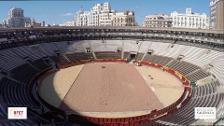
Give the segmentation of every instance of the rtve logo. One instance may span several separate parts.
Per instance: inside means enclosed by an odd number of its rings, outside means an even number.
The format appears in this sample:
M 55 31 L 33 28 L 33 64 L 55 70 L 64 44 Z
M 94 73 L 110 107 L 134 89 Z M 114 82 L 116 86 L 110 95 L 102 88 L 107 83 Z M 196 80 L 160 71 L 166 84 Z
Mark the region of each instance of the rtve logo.
M 27 107 L 8 107 L 8 119 L 27 119 Z

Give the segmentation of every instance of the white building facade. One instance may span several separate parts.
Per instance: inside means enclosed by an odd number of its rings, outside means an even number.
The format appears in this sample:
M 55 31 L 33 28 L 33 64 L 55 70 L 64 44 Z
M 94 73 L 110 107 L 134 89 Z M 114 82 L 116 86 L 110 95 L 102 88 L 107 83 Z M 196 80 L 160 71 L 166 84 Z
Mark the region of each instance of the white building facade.
M 176 11 L 171 13 L 172 25 L 172 27 L 179 28 L 185 28 L 202 29 L 208 29 L 209 27 L 209 18 L 206 14 L 202 13 L 204 14 L 194 13 L 192 12 L 191 8 L 187 8 L 186 11 L 186 13 L 180 13 L 176 12 Z
M 123 12 L 118 12 L 113 15 L 112 24 L 112 26 L 133 26 L 137 25 L 135 23 L 135 18 L 134 14 L 135 15 L 133 11 L 127 11 Z
M 11 8 L 9 11 L 8 16 L 4 21 L 6 26 L 9 27 L 25 27 L 29 25 L 30 25 L 31 21 L 32 20 L 28 17 L 24 17 L 24 10 L 20 8 Z
M 76 12 L 74 20 L 76 26 L 134 26 L 135 24 L 135 17 L 134 12 L 130 11 L 121 12 L 117 12 L 111 9 L 111 7 L 109 3 L 107 1 L 106 3 L 94 5 L 90 11 L 85 11 L 81 9 L 80 10 Z
M 172 21 L 170 17 L 171 16 L 169 16 L 165 14 L 156 14 L 152 15 L 149 15 L 145 16 L 143 24 L 144 27 L 152 27 L 157 28 L 168 27 L 172 27 Z
M 74 21 L 68 21 L 66 22 L 62 23 L 64 24 L 59 24 L 59 26 L 74 26 Z

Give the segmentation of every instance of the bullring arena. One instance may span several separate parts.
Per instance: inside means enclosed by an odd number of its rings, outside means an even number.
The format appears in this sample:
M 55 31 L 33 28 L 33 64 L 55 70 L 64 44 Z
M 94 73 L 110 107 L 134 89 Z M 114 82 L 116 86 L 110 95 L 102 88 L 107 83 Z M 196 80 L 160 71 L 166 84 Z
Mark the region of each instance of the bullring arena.
M 130 117 L 142 115 L 150 113 L 153 109 L 160 109 L 173 103 L 181 96 L 184 90 L 181 82 L 175 77 L 161 70 L 155 68 L 143 66 L 137 66 L 133 64 L 107 62 L 109 63 L 89 63 L 84 65 L 80 65 L 59 70 L 58 72 L 52 73 L 48 76 L 44 78 L 40 87 L 40 93 L 41 97 L 56 107 L 58 107 L 66 111 L 72 109 L 82 115 L 97 117 L 108 117 L 112 118 L 119 117 Z M 55 89 L 49 89 L 53 87 Z M 54 99 L 51 97 L 57 97 Z M 61 85 L 63 82 L 63 86 Z
M 27 126 L 54 125 L 59 126 L 63 125 L 68 126 L 74 125 L 89 126 L 130 126 L 173 125 L 223 125 L 224 97 L 224 44 L 223 40 L 224 36 L 223 32 L 216 31 L 177 29 L 150 29 L 138 27 L 125 27 L 121 28 L 113 27 L 101 27 L 97 28 L 89 27 L 52 27 L 48 28 L 14 29 L 0 29 L 0 124 L 2 126 Z M 28 117 L 26 120 L 17 120 L 9 121 L 7 118 L 7 106 L 15 107 L 18 106 L 27 107 Z M 195 107 L 216 107 L 216 118 L 204 120 L 195 118 Z

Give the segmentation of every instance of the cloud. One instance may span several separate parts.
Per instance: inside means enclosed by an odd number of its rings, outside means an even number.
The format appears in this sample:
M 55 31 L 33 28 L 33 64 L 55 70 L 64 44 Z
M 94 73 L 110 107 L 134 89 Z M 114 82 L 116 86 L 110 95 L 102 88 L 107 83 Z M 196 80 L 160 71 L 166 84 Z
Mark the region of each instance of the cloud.
M 65 13 L 61 15 L 63 16 L 73 16 L 73 13 L 67 12 L 69 13 Z

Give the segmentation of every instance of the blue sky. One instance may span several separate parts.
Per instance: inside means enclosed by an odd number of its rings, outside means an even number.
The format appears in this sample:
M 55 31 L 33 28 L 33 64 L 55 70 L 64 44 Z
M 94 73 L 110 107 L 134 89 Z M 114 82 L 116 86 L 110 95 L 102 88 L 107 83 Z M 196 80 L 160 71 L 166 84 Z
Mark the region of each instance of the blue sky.
M 23 8 L 25 12 L 25 16 L 29 17 L 34 18 L 38 21 L 46 21 L 46 23 L 53 24 L 57 24 L 62 23 L 66 21 L 72 20 L 75 12 L 76 11 L 82 6 L 85 10 L 89 10 L 93 5 L 97 3 L 110 2 L 112 7 L 112 9 L 120 11 L 127 10 L 131 10 L 135 11 L 136 19 L 139 24 L 143 23 L 144 16 L 151 14 L 160 13 L 166 13 L 168 14 L 173 11 L 184 12 L 185 12 L 185 8 L 190 7 L 191 7 L 194 12 L 201 13 L 205 13 L 209 15 L 209 0 L 106 0 L 108 1 L 102 0 L 76 0 L 54 1 L 42 1 L 38 0 L 36 1 L 32 1 L 26 0 L 28 1 L 0 1 L 0 23 L 6 17 L 9 9 L 13 7 L 18 7 Z

